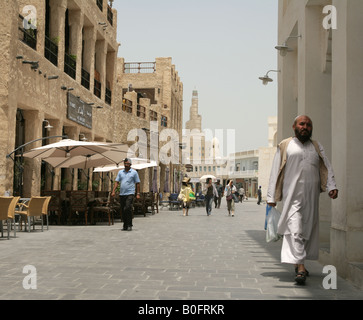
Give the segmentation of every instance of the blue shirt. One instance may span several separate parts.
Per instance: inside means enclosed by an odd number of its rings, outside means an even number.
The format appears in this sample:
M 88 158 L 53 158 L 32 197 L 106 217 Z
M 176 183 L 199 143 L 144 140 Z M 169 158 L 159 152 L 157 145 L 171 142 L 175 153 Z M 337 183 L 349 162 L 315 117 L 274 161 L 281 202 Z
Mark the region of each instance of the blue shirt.
M 128 172 L 124 170 L 119 171 L 115 181 L 120 183 L 120 194 L 121 196 L 126 195 L 134 195 L 135 193 L 135 184 L 140 182 L 139 176 L 136 170 L 132 169 L 131 168 Z

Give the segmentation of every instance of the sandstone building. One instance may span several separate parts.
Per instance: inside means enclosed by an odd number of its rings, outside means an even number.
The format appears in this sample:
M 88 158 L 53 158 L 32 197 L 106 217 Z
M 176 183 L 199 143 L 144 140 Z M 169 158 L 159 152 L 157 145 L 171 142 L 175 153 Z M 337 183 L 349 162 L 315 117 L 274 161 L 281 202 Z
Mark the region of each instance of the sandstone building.
M 183 85 L 171 58 L 156 58 L 154 62 L 125 62 L 123 58 L 118 58 L 117 91 L 122 94 L 122 112 L 118 114 L 119 118 L 115 122 L 124 124 L 121 139 L 126 142 L 128 133 L 136 127 L 144 132 L 139 134 L 145 137 L 144 144 L 137 142 L 139 152 L 137 156 L 159 162 L 157 188 L 163 193 L 177 192 L 181 183 L 182 169 L 181 149 L 183 102 Z M 166 188 L 165 181 L 169 181 L 171 188 Z M 164 147 L 167 154 L 161 153 Z
M 58 169 L 54 170 L 40 161 L 26 159 L 21 163 L 20 153 L 36 147 L 58 141 L 64 136 L 76 140 L 86 139 L 92 141 L 127 143 L 131 146 L 132 142 L 127 141 L 127 134 L 131 128 L 149 129 L 148 120 L 153 119 L 168 128 L 181 131 L 182 98 L 182 84 L 175 71 L 175 67 L 169 66 L 170 78 L 157 84 L 156 94 L 163 95 L 162 99 L 155 97 L 151 99 L 153 105 L 156 98 L 159 102 L 151 108 L 145 105 L 146 101 L 144 97 L 133 98 L 132 92 L 125 92 L 122 82 L 123 66 L 118 65 L 119 44 L 116 39 L 117 21 L 117 12 L 112 7 L 112 3 L 104 0 L 14 0 L 0 2 L 0 22 L 2 29 L 0 37 L 0 66 L 1 70 L 0 89 L 1 156 L 0 163 L 0 195 L 7 191 L 27 197 L 40 194 L 41 189 L 78 189 L 84 177 L 84 172 L 68 169 Z M 131 115 L 126 111 L 123 102 L 124 97 L 133 103 Z M 92 172 L 85 172 L 90 177 L 89 184 L 83 187 L 91 189 L 92 180 L 100 179 L 99 175 L 92 176 Z M 171 63 L 156 60 L 156 70 L 161 65 Z M 32 141 L 26 148 L 14 152 L 18 147 Z M 50 139 L 40 139 L 48 137 L 58 137 Z

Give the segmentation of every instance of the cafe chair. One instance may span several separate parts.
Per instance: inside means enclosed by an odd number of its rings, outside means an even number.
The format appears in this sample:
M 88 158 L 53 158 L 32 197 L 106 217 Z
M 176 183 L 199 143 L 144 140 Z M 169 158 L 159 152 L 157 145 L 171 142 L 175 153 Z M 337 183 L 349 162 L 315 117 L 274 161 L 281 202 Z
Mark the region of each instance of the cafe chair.
M 7 234 L 8 241 L 10 238 L 10 232 L 12 224 L 13 221 L 14 225 L 14 237 L 16 237 L 15 215 L 15 208 L 20 198 L 21 197 L 0 197 L 0 213 L 1 233 L 1 237 L 3 237 L 3 226 L 2 221 L 7 221 Z
M 62 211 L 62 206 L 64 201 L 66 197 L 66 192 L 64 191 L 56 190 L 53 190 L 49 191 L 44 191 L 42 192 L 42 196 L 52 197 L 48 206 L 48 211 L 49 219 L 51 223 L 55 221 L 57 225 L 59 225 L 67 220 L 65 216 L 66 216 L 65 211 L 67 210 L 64 210 L 64 215 Z
M 83 190 L 79 190 L 77 191 L 71 191 L 69 197 L 70 202 L 69 211 L 69 215 L 68 222 L 72 224 L 79 223 L 83 218 L 84 216 L 85 225 L 87 225 L 88 221 L 87 221 L 89 206 L 94 201 L 94 197 L 92 195 L 90 191 Z
M 169 198 L 170 202 L 170 210 L 173 210 L 175 207 L 175 209 L 178 210 L 182 207 L 183 202 L 182 201 L 178 199 L 178 195 L 180 194 L 176 193 L 172 193 Z
M 47 204 L 45 209 L 45 204 L 47 200 L 49 205 L 49 197 L 31 197 L 31 198 L 28 204 L 24 204 L 22 203 L 18 204 L 22 209 L 18 211 L 15 211 L 15 213 L 21 215 L 21 217 L 25 216 L 27 218 L 28 226 L 28 232 L 30 232 L 30 226 L 31 216 L 33 219 L 33 230 L 35 230 L 35 217 L 40 217 L 41 219 L 41 230 L 43 233 L 43 217 L 45 210 L 48 211 L 47 206 Z M 26 226 L 26 221 L 25 224 Z
M 141 214 L 144 215 L 145 218 L 147 213 L 147 208 L 145 208 L 145 194 L 143 193 L 140 194 L 140 199 L 137 199 L 136 196 L 134 197 L 133 204 L 133 216 L 137 214 Z
M 154 215 L 157 210 L 157 212 L 158 214 L 157 199 L 155 201 L 155 196 L 153 192 L 150 192 L 145 194 L 144 203 L 144 207 L 146 212 L 147 212 L 149 207 L 150 207 L 152 215 Z
M 159 196 L 160 200 L 158 202 L 161 207 L 160 209 L 167 208 L 169 208 L 170 204 L 170 200 L 163 200 L 163 193 L 160 193 Z
M 108 218 L 108 223 L 110 227 L 111 223 L 111 218 L 112 220 L 112 225 L 114 225 L 114 218 L 113 199 L 110 195 L 112 193 L 109 193 L 108 198 L 96 198 L 95 201 L 94 205 L 92 206 L 91 213 L 92 220 L 94 220 L 94 213 L 98 213 L 107 214 Z
M 52 198 L 53 197 L 49 196 L 44 198 L 46 198 L 46 199 L 43 205 L 42 214 L 42 215 L 46 217 L 47 229 L 48 231 L 49 229 L 49 220 L 48 216 L 49 218 L 48 211 L 49 205 Z M 43 219 L 42 220 L 43 222 Z

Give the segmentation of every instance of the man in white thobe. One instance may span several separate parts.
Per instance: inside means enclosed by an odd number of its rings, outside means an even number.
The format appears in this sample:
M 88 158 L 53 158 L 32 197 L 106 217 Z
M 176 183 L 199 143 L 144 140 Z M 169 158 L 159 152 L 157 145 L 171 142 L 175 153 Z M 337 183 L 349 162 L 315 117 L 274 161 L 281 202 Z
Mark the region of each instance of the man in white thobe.
M 295 137 L 285 140 L 279 144 L 273 163 L 267 195 L 267 203 L 271 206 L 276 206 L 276 202 L 283 200 L 283 207 L 278 226 L 278 233 L 284 236 L 281 254 L 281 262 L 296 265 L 296 282 L 305 283 L 307 273 L 305 266 L 305 260 L 317 260 L 319 252 L 319 200 L 320 192 L 327 190 L 331 199 L 336 199 L 338 195 L 333 170 L 321 144 L 311 139 L 313 128 L 311 119 L 306 116 L 300 116 L 295 119 L 293 126 Z

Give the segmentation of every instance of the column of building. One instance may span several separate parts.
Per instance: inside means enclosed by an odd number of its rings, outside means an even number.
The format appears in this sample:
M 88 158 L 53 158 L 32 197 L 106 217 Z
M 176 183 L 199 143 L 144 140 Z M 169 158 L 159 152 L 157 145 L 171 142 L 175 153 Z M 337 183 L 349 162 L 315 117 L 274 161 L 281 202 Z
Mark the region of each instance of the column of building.
M 12 76 L 12 71 L 16 63 L 15 56 L 17 55 L 15 43 L 16 39 L 8 36 L 14 33 L 14 30 L 18 30 L 18 19 L 13 18 L 10 23 L 2 23 L 2 31 L 0 34 L 0 55 L 3 57 L 8 57 L 10 62 L 1 64 L 0 91 L 0 123 L 2 124 L 0 127 L 0 149 L 3 156 L 0 160 L 0 195 L 4 195 L 5 191 L 11 191 L 13 182 L 14 162 L 4 156 L 13 151 L 15 146 L 15 139 L 8 139 L 15 136 L 16 112 L 17 107 L 15 97 L 10 94 L 10 90 L 16 83 L 16 77 Z M 13 4 L 11 1 L 0 1 L 0 21 L 7 22 L 9 17 L 18 17 L 19 9 L 17 3 Z M 14 158 L 14 154 L 11 156 Z
M 50 0 L 50 14 L 51 18 L 50 23 L 50 35 L 51 39 L 58 39 L 58 67 L 62 70 L 64 69 L 65 41 L 65 36 L 64 32 L 65 28 L 65 15 L 67 8 L 67 0 Z
M 333 203 L 331 241 L 331 255 L 333 259 L 333 263 L 342 274 L 356 279 L 357 283 L 363 285 L 363 275 L 358 266 L 363 262 L 363 251 L 361 247 L 363 239 L 363 223 L 362 214 L 363 202 L 361 194 L 362 184 L 361 161 L 362 157 L 361 144 L 361 119 L 363 119 L 363 109 L 361 105 L 363 98 L 363 66 L 361 62 L 363 54 L 363 46 L 361 40 L 361 28 L 357 27 L 362 25 L 361 14 L 363 7 L 362 1 L 333 1 L 338 13 L 338 29 L 333 31 L 333 80 L 332 103 L 332 139 L 334 143 L 333 154 L 333 163 L 340 164 L 335 169 L 336 178 L 339 183 L 340 194 L 338 199 Z M 360 279 L 355 273 L 360 270 Z
M 82 68 L 82 32 L 84 20 L 84 15 L 80 9 L 76 11 L 69 11 L 69 15 L 70 37 L 70 54 L 77 56 L 76 63 L 76 81 L 81 84 Z
M 299 84 L 298 114 L 304 114 L 309 115 L 313 122 L 313 135 L 324 147 L 325 152 L 328 158 L 331 159 L 332 149 L 331 126 L 331 73 L 323 71 L 323 66 L 326 59 L 326 52 L 324 53 L 322 49 L 326 39 L 325 35 L 328 31 L 323 29 L 322 20 L 322 7 L 313 5 L 306 7 L 304 19 L 302 19 L 299 27 L 302 37 L 299 41 Z M 320 241 L 322 246 L 328 246 L 330 238 L 331 212 L 331 202 L 329 197 L 325 194 L 320 199 Z

